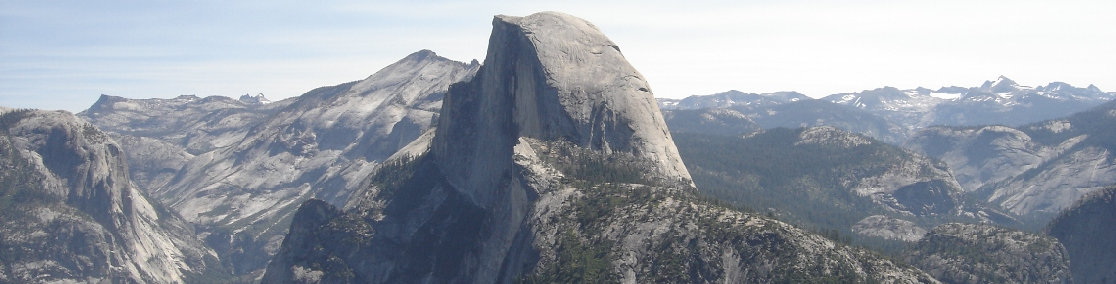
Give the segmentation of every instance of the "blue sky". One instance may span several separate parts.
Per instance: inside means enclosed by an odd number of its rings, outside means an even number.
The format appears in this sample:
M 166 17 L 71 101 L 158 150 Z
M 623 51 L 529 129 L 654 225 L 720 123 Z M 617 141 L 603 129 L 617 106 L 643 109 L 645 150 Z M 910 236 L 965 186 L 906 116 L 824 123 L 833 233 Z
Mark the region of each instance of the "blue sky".
M 232 96 L 263 93 L 274 100 L 294 96 L 318 87 L 358 80 L 415 51 L 427 48 L 455 61 L 483 60 L 493 14 L 524 15 L 543 10 L 563 11 L 593 22 L 617 43 L 631 63 L 646 76 L 657 96 L 678 98 L 737 89 L 746 92 L 798 91 L 814 97 L 891 86 L 902 88 L 976 85 L 1003 74 L 1025 85 L 1042 85 L 1057 80 L 1080 86 L 1094 84 L 1106 91 L 1116 91 L 1116 9 L 1116 1 L 615 1 L 564 1 L 560 3 L 517 1 L 434 1 L 425 3 L 302 1 L 0 1 L 0 106 L 80 111 L 91 105 L 101 93 L 133 98 L 170 97 L 187 94 Z

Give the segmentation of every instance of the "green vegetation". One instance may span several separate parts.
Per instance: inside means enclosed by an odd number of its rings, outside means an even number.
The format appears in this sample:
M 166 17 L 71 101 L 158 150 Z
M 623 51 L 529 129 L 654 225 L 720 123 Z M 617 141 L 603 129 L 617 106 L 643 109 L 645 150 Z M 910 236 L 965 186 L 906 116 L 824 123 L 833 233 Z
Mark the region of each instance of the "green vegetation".
M 735 137 L 693 134 L 675 135 L 675 141 L 700 193 L 736 206 L 774 213 L 781 219 L 831 235 L 850 235 L 850 226 L 867 216 L 887 213 L 868 198 L 857 195 L 844 185 L 849 180 L 881 174 L 906 156 L 900 149 L 879 142 L 847 148 L 814 144 L 793 145 L 803 129 L 776 128 L 746 139 Z
M 967 220 L 949 213 L 959 201 L 970 208 L 981 207 L 980 202 L 961 195 L 956 201 L 950 196 L 948 185 L 937 179 L 897 189 L 894 194 L 899 204 L 914 212 L 915 216 L 897 214 L 868 197 L 855 194 L 853 185 L 865 178 L 880 176 L 892 168 L 908 164 L 916 157 L 898 147 L 870 140 L 867 144 L 845 145 L 818 143 L 796 143 L 805 128 L 794 129 L 776 128 L 746 137 L 694 134 L 675 134 L 674 139 L 703 199 L 720 200 L 720 204 L 745 211 L 763 212 L 767 216 L 780 219 L 843 244 L 869 247 L 886 255 L 897 255 L 907 247 L 906 242 L 856 235 L 850 228 L 859 221 L 871 215 L 891 216 L 910 221 L 927 228 L 941 223 Z M 919 175 L 932 176 L 930 167 L 921 167 Z
M 619 153 L 608 155 L 592 150 L 579 147 L 567 142 L 547 142 L 544 149 L 550 150 L 543 155 L 543 159 L 552 164 L 568 178 L 567 182 L 577 182 L 579 187 L 608 183 L 625 183 L 654 184 L 653 180 L 644 174 L 651 168 L 649 162 L 638 159 L 629 154 Z
M 572 232 L 565 232 L 559 237 L 557 249 L 557 259 L 551 265 L 540 268 L 540 272 L 523 278 L 521 282 L 526 283 L 618 283 L 619 279 L 612 273 L 613 267 L 607 256 L 613 243 L 607 241 L 596 243 L 588 243 L 584 242 Z

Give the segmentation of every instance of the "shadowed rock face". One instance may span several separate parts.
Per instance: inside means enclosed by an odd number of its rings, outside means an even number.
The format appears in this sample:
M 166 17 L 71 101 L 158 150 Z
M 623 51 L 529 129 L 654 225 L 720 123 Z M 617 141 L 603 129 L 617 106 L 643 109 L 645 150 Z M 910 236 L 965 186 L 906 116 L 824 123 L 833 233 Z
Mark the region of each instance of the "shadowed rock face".
M 437 136 L 433 143 L 433 152 L 443 165 L 451 182 L 466 188 L 492 188 L 493 177 L 469 169 L 503 169 L 510 165 L 511 150 L 519 136 L 549 141 L 562 140 L 606 153 L 623 152 L 645 157 L 659 166 L 654 169 L 664 179 L 689 180 L 690 176 L 677 152 L 647 82 L 625 59 L 618 48 L 593 25 L 581 19 L 558 13 L 540 13 L 525 17 L 497 16 L 494 20 L 488 53 L 481 71 L 472 82 L 454 87 L 445 98 Z M 468 194 L 482 204 L 490 203 L 488 191 Z M 492 175 L 501 175 L 501 171 L 485 171 Z

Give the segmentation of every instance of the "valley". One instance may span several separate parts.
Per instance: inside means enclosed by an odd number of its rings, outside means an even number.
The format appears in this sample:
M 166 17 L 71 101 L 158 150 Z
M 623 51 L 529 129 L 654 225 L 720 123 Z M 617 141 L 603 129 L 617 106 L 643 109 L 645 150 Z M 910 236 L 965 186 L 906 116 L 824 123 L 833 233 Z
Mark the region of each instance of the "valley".
M 1111 249 L 1112 188 L 1116 185 L 1116 94 L 1057 82 L 1031 88 L 1002 76 L 973 87 L 899 89 L 891 87 L 813 98 L 795 92 L 753 93 L 733 91 L 681 99 L 656 98 L 647 79 L 628 62 L 618 45 L 587 20 L 554 11 L 522 16 L 494 16 L 484 61 L 459 62 L 426 50 L 417 51 L 360 80 L 315 89 L 277 102 L 260 95 L 136 99 L 104 95 L 82 113 L 0 108 L 0 215 L 0 282 L 293 283 L 729 282 L 734 283 L 808 282 L 967 283 L 1006 282 L 1089 283 L 1113 280 Z

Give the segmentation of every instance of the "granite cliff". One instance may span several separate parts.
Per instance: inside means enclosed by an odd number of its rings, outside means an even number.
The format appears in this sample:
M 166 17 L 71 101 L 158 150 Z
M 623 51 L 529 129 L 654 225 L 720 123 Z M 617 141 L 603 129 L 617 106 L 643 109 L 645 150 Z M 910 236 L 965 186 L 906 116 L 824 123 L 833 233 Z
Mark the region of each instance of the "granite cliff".
M 406 282 L 672 282 L 753 282 L 823 280 L 911 282 L 934 280 L 922 272 L 799 230 L 785 223 L 711 204 L 698 197 L 646 82 L 624 59 L 619 48 L 588 22 L 566 14 L 545 12 L 524 17 L 496 16 L 485 62 L 473 79 L 453 86 L 445 98 L 434 136 L 407 147 L 417 156 L 396 156 L 367 179 L 362 190 L 353 194 L 343 210 L 316 200 L 303 203 L 277 256 L 271 260 L 264 282 L 350 282 L 373 283 Z

